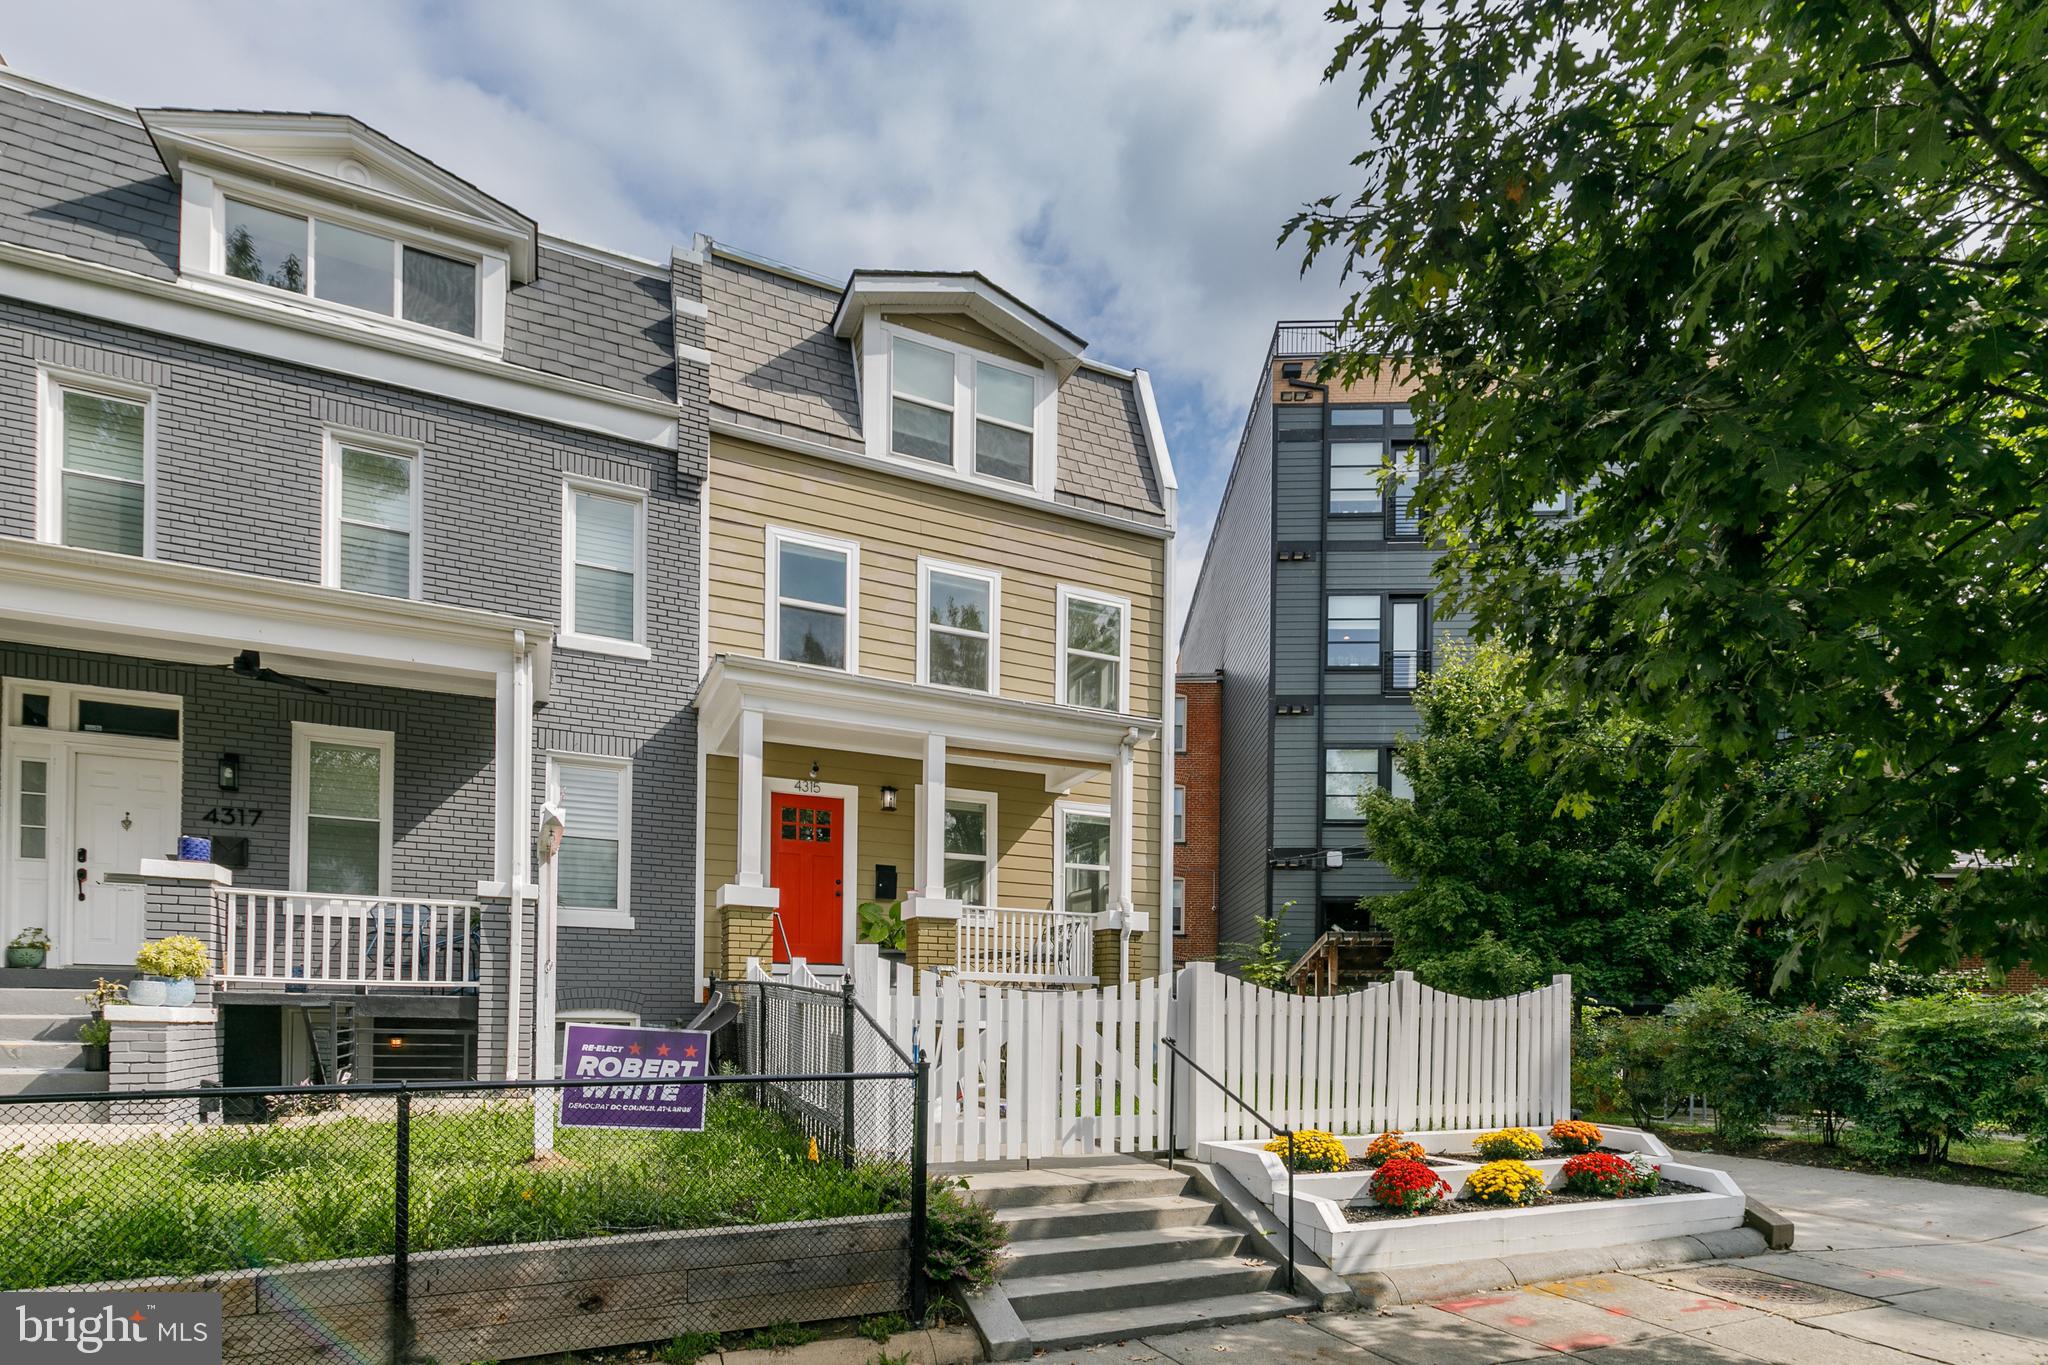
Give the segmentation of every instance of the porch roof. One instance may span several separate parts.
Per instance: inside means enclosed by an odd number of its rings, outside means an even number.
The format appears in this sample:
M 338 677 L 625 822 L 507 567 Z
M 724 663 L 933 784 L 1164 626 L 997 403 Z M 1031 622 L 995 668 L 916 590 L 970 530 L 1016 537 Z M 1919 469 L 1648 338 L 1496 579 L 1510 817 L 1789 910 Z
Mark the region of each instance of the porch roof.
M 1014 756 L 1018 765 L 1046 773 L 1049 786 L 1065 785 L 1110 766 L 1127 738 L 1140 741 L 1158 736 L 1160 722 L 1141 716 L 961 692 L 750 656 L 720 655 L 713 660 L 693 703 L 700 714 L 700 741 L 708 754 L 737 754 L 740 715 L 747 711 L 761 712 L 770 742 L 800 742 L 857 752 L 919 757 L 927 735 L 943 735 L 950 747 Z
M 493 696 L 521 646 L 534 657 L 534 701 L 546 700 L 555 626 L 547 621 L 336 589 L 238 572 L 0 537 L 0 633 L 24 643 L 140 656 L 176 662 L 228 665 L 242 649 L 259 650 L 265 666 L 287 673 L 486 697 Z

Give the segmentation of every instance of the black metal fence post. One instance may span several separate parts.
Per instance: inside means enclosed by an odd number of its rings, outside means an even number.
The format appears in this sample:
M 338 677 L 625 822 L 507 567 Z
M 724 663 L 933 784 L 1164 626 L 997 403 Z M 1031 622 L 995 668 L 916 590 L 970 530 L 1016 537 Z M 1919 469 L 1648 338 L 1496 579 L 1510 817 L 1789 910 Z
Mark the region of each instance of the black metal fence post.
M 855 981 L 850 973 L 841 980 L 841 1013 L 842 1069 L 850 1077 L 855 1071 Z M 849 1079 L 843 1083 L 841 1130 L 843 1162 L 849 1170 L 855 1163 L 855 1105 L 854 1082 Z
M 405 1365 L 411 1356 L 412 1326 L 409 1308 L 409 1231 L 411 1095 L 406 1083 L 401 1082 L 396 1098 L 393 1262 L 392 1271 L 390 1346 L 392 1365 Z
M 912 1323 L 921 1328 L 926 1322 L 929 1292 L 926 1267 L 928 1235 L 927 1119 L 929 1062 L 920 1047 L 916 1052 L 912 1142 L 909 1301 Z

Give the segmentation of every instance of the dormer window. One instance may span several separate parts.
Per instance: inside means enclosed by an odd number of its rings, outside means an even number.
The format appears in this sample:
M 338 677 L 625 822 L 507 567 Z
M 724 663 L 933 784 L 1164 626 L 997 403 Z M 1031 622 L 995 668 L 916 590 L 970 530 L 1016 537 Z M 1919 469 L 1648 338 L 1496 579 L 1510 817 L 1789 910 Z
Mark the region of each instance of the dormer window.
M 867 455 L 874 459 L 928 472 L 936 467 L 991 491 L 1024 492 L 1049 501 L 1054 495 L 1061 386 L 1079 365 L 1084 342 L 977 275 L 858 271 L 849 282 L 834 321 L 834 332 L 851 343 L 859 362 Z
M 224 200 L 223 273 L 230 277 L 316 298 L 348 308 L 405 321 L 472 338 L 477 335 L 477 264 L 406 243 L 387 235 L 352 227 L 315 215 L 294 215 L 230 197 Z
M 494 353 L 503 351 L 508 289 L 537 279 L 540 237 L 532 219 L 346 115 L 143 109 L 139 115 L 180 193 L 179 284 L 270 307 L 298 325 L 391 344 Z

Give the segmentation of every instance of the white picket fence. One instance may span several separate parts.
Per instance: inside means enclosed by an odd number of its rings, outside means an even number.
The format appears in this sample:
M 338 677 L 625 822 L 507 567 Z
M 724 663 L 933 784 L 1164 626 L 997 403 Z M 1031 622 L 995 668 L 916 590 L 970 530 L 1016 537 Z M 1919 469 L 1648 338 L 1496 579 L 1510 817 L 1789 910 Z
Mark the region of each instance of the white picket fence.
M 1173 976 L 1102 988 L 1053 990 L 1006 987 L 912 972 L 865 950 L 855 955 L 856 994 L 901 1047 L 922 1047 L 931 1061 L 929 1156 L 933 1161 L 956 1162 L 1164 1150 L 1168 1141 L 1168 1036 L 1222 1087 L 1180 1065 L 1173 1078 L 1174 1136 L 1184 1150 L 1203 1142 L 1265 1137 L 1268 1131 L 1227 1088 L 1275 1124 L 1345 1133 L 1547 1124 L 1569 1113 L 1571 988 L 1568 976 L 1536 990 L 1500 1000 L 1474 1000 L 1433 991 L 1404 974 L 1362 991 L 1324 998 L 1281 994 L 1224 976 L 1210 963 L 1191 963 Z
M 1417 983 L 1409 973 L 1356 992 L 1320 997 L 1281 994 L 1223 975 L 1204 962 L 1183 969 L 1179 988 L 1189 1037 L 1175 1040 L 1223 1086 L 1197 1081 L 1192 1121 L 1202 1142 L 1265 1137 L 1267 1130 L 1226 1088 L 1276 1125 L 1351 1133 L 1549 1124 L 1569 1112 L 1571 992 L 1569 977 L 1509 998 L 1478 1000 L 1442 993 Z

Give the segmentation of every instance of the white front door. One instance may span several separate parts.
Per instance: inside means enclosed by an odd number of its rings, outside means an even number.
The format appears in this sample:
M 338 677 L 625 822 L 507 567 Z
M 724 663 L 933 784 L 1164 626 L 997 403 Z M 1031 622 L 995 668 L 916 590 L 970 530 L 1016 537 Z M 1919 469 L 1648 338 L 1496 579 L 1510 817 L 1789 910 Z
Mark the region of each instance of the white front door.
M 145 886 L 135 882 L 106 882 L 107 872 L 136 873 L 143 859 L 174 857 L 179 823 L 181 764 L 179 757 L 138 756 L 82 751 L 73 754 L 71 847 L 50 850 L 65 870 L 58 894 L 66 898 L 70 911 L 70 927 L 57 946 L 63 961 L 73 964 L 132 964 L 145 932 Z

